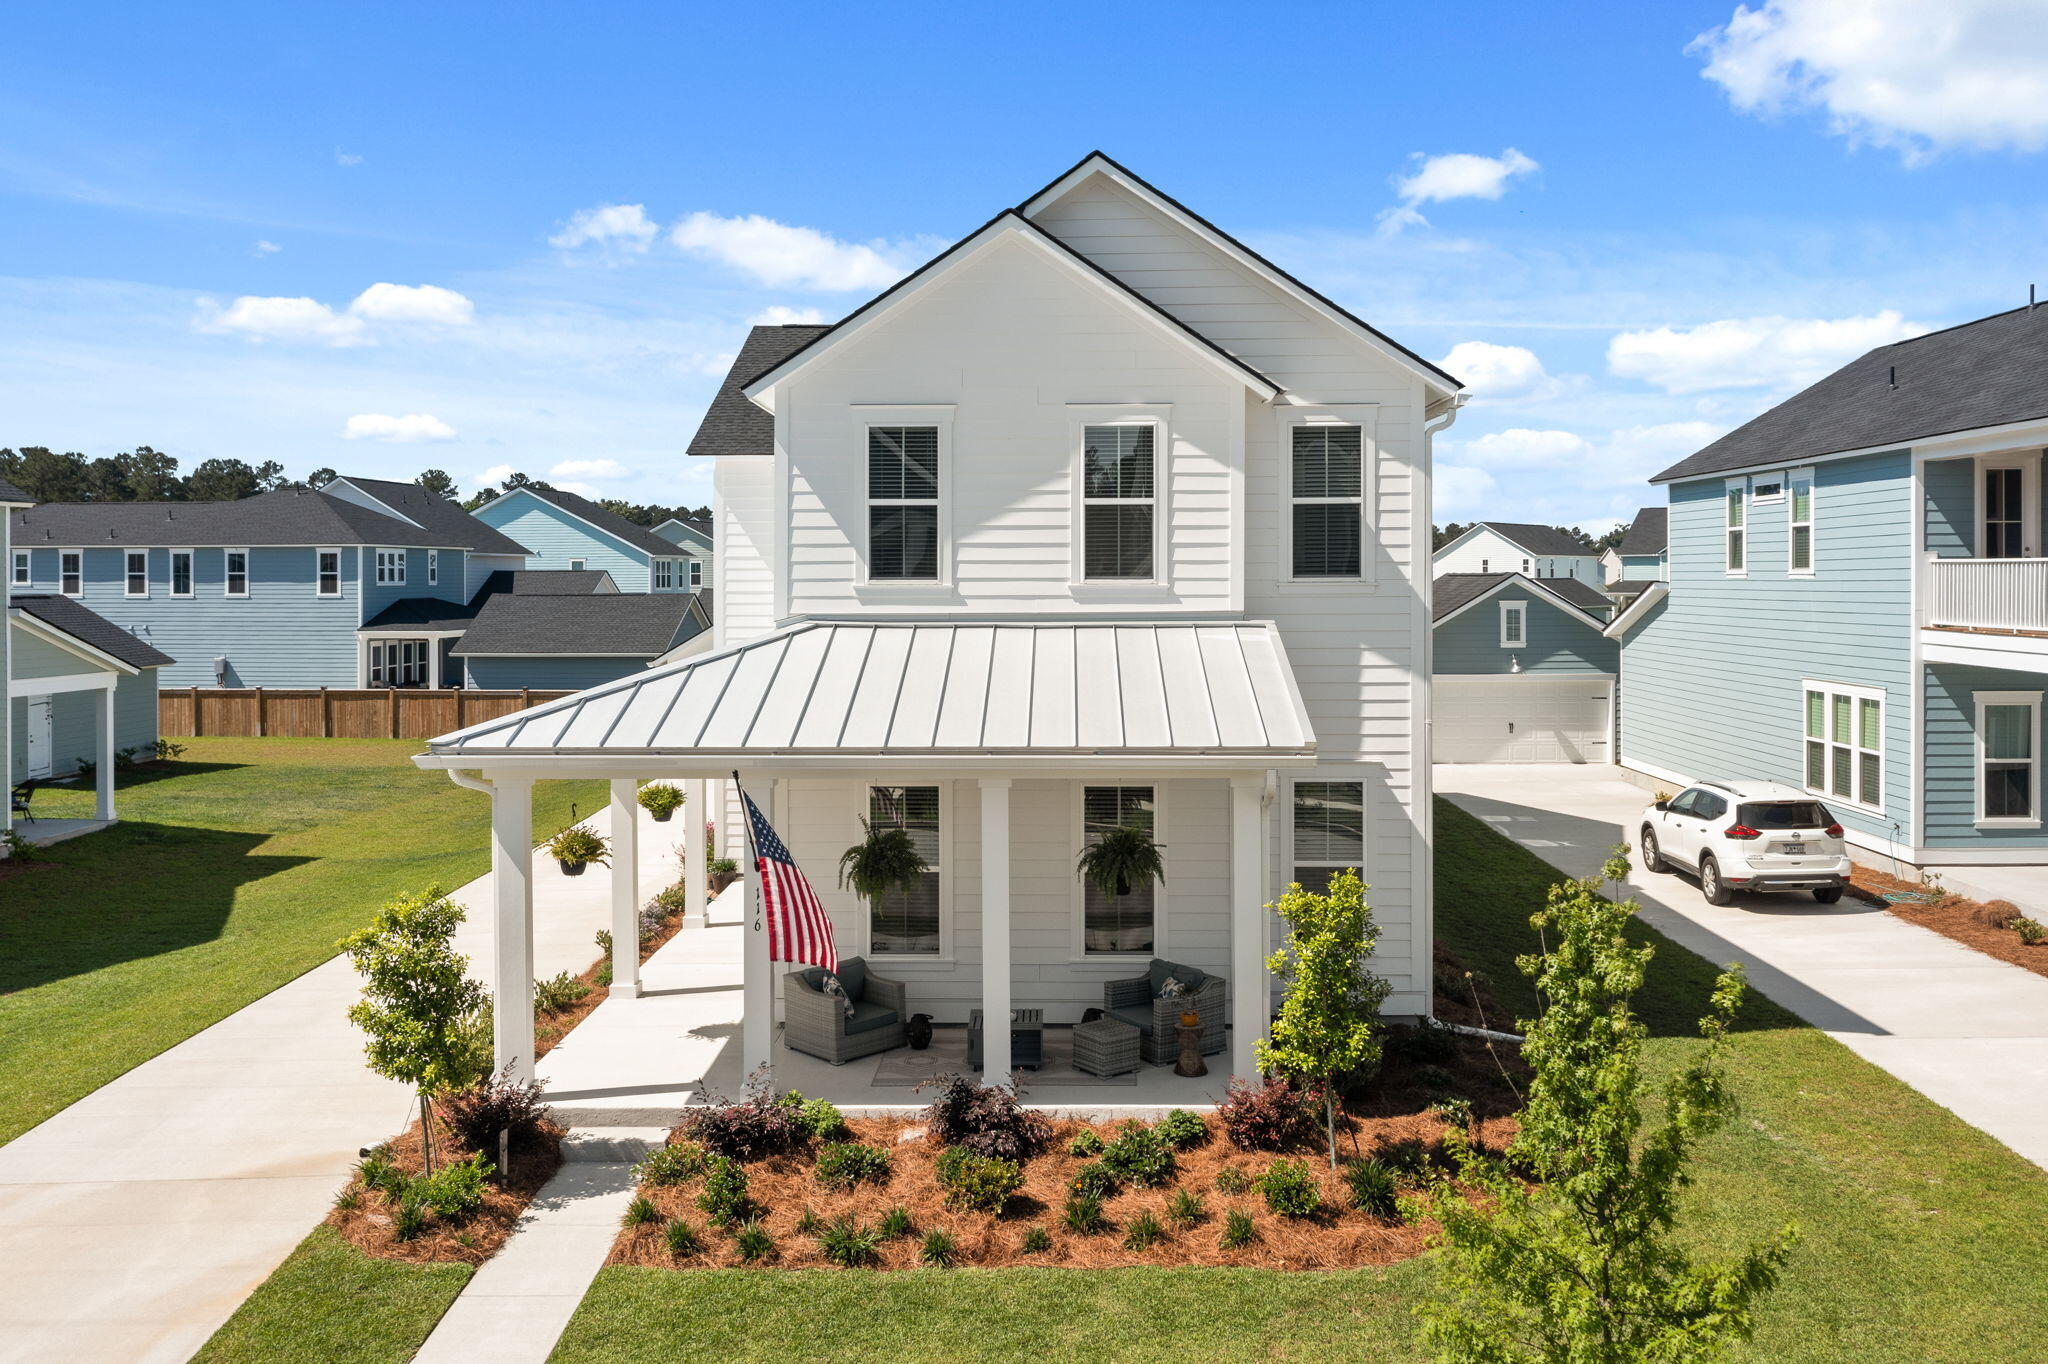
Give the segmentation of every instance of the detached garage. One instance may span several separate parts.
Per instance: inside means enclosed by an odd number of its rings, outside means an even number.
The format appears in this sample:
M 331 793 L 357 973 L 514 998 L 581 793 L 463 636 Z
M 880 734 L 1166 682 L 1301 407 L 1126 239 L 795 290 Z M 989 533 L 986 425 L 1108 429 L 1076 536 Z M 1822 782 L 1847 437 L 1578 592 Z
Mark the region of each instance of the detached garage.
M 1611 763 L 1619 645 L 1602 634 L 1612 603 L 1589 584 L 1569 579 L 1536 579 L 1517 574 L 1446 574 L 1434 580 L 1433 760 L 1442 763 Z

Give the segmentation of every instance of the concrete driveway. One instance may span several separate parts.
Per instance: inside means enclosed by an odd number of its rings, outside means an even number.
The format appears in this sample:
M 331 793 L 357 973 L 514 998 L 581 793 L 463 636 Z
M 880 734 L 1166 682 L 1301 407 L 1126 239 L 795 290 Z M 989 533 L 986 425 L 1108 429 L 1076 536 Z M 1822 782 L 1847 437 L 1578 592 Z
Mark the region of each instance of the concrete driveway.
M 1724 909 L 1708 905 L 1692 879 L 1682 874 L 1651 875 L 1637 866 L 1629 879 L 1647 922 L 1714 963 L 1743 962 L 1753 987 L 2032 1161 L 2048 1167 L 2048 979 L 1986 956 L 1880 910 L 1846 900 L 1826 907 L 1805 894 L 1740 895 Z M 1592 876 L 1614 842 L 1633 843 L 1648 793 L 1598 766 L 1455 765 L 1435 768 L 1436 791 L 1573 877 Z

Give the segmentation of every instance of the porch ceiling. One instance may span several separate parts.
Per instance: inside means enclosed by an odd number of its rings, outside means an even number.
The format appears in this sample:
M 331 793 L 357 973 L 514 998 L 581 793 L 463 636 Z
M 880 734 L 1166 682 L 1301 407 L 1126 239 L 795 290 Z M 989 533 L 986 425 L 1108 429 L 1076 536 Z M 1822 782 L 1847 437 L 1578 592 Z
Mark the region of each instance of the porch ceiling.
M 1313 759 L 1315 736 L 1277 630 L 1270 622 L 913 623 L 811 621 L 718 652 L 682 661 L 434 739 L 424 763 L 459 767 L 465 760 L 630 755 L 772 759 L 1007 757 L 1022 761 L 1091 755 L 1172 761 L 1227 759 L 1244 766 Z

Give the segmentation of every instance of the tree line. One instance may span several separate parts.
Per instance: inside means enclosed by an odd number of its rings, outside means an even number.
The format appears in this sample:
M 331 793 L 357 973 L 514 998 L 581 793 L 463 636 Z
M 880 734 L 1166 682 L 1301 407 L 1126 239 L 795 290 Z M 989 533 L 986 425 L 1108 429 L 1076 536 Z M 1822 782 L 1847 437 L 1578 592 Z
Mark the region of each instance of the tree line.
M 1627 525 L 1618 521 L 1613 528 L 1597 538 L 1576 527 L 1560 526 L 1550 527 L 1584 547 L 1587 552 L 1597 554 L 1618 546 L 1627 531 Z M 1473 528 L 1477 523 L 1453 523 L 1433 527 L 1432 550 L 1439 549 Z
M 708 505 L 692 507 L 685 505 L 638 504 L 619 499 L 598 499 L 598 505 L 638 525 L 651 528 L 671 519 L 710 521 L 712 512 Z M 521 487 L 531 487 L 545 491 L 554 491 L 553 486 L 542 480 L 533 479 L 521 472 L 514 472 L 495 489 L 486 488 L 461 503 L 466 510 L 473 510 Z

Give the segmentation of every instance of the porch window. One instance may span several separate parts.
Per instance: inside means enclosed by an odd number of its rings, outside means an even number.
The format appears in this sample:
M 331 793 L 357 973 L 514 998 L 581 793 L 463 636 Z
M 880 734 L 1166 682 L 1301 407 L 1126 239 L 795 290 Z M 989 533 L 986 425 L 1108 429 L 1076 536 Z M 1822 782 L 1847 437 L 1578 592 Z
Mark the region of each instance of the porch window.
M 942 837 L 940 788 L 935 786 L 870 787 L 870 822 L 874 828 L 900 828 L 908 831 L 929 868 L 914 885 L 892 891 L 870 906 L 868 952 L 873 955 L 938 957 L 942 953 L 941 898 Z
M 147 550 L 131 550 L 124 553 L 124 596 L 132 598 L 147 597 L 148 591 Z
M 1343 869 L 1362 870 L 1364 865 L 1364 783 L 1354 782 L 1296 782 L 1293 786 L 1293 880 L 1308 890 L 1323 893 L 1331 876 Z
M 60 595 L 75 597 L 82 595 L 82 550 L 65 550 L 60 552 Z
M 316 595 L 325 598 L 341 596 L 341 555 L 339 550 L 321 549 L 316 552 Z
M 2040 732 L 2041 692 L 1979 692 L 1976 697 L 1980 799 L 1977 823 L 1984 826 L 2038 827 L 2040 822 L 2038 745 Z
M 1291 427 L 1292 576 L 1307 579 L 1361 577 L 1364 496 L 1362 427 L 1356 425 L 1304 424 Z
M 939 580 L 939 434 L 937 426 L 872 426 L 868 428 L 868 577 L 872 580 Z
M 1745 523 L 1747 487 L 1741 480 L 1731 480 L 1726 484 L 1725 537 L 1725 572 L 1731 575 L 1746 574 L 1746 527 Z
M 15 550 L 12 555 L 12 586 L 27 587 L 32 586 L 32 577 L 30 552 L 26 550 Z
M 1790 477 L 1790 491 L 1788 511 L 1790 525 L 1788 569 L 1792 575 L 1811 575 L 1815 567 L 1814 558 L 1813 525 L 1814 477 L 1811 470 L 1794 472 Z
M 171 550 L 170 555 L 170 594 L 174 597 L 191 597 L 194 590 L 194 552 L 190 550 Z
M 1526 621 L 1527 603 L 1522 601 L 1504 601 L 1499 604 L 1500 623 L 1499 642 L 1502 648 L 1519 648 L 1526 646 Z
M 1148 423 L 1085 426 L 1083 456 L 1083 579 L 1111 579 L 1152 580 L 1155 576 L 1156 481 L 1155 466 L 1156 425 Z
M 1848 801 L 1875 812 L 1883 809 L 1883 697 L 1880 691 L 1807 681 L 1804 685 L 1804 762 L 1805 788 L 1812 793 Z
M 1157 882 L 1131 886 L 1127 894 L 1111 896 L 1083 882 L 1083 948 L 1086 955 L 1154 955 L 1157 942 Z M 1083 841 L 1088 844 L 1118 825 L 1135 825 L 1157 838 L 1157 806 L 1155 788 L 1148 786 L 1089 786 L 1083 790 Z
M 381 585 L 403 585 L 406 581 L 406 552 L 402 550 L 390 550 L 380 549 L 375 552 L 375 562 L 376 582 Z
M 1983 525 L 1984 547 L 1980 558 L 2014 558 L 2023 556 L 2025 524 L 2024 471 L 2021 467 L 2008 465 L 1983 469 Z
M 245 549 L 226 549 L 224 553 L 224 595 L 231 598 L 246 598 L 249 594 L 249 552 Z

